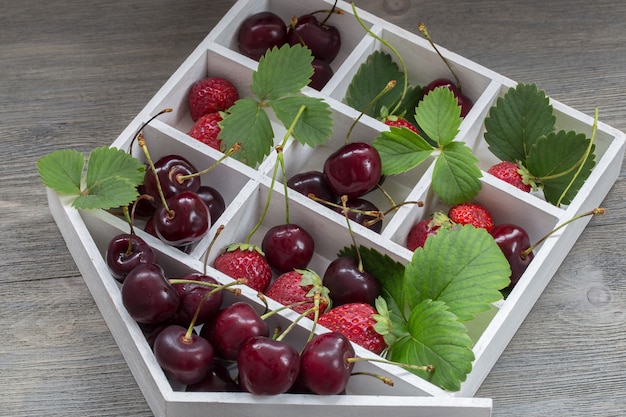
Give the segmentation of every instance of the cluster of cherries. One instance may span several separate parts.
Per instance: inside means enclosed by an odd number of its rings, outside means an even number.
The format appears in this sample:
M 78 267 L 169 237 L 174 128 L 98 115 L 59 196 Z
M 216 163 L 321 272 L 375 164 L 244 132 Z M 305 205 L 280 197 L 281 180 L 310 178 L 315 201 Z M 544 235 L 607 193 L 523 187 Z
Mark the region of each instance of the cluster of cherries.
M 291 45 L 300 44 L 309 48 L 314 58 L 312 63 L 314 70 L 309 86 L 320 91 L 335 73 L 330 65 L 339 53 L 341 46 L 341 38 L 339 30 L 335 27 L 327 23 L 330 16 L 342 12 L 334 7 L 330 10 L 321 12 L 327 12 L 326 18 L 321 21 L 317 19 L 315 12 L 293 18 L 289 24 L 285 23 L 279 15 L 269 11 L 259 12 L 251 15 L 242 22 L 238 31 L 238 43 L 240 52 L 253 59 L 258 60 L 269 49 L 287 44 Z

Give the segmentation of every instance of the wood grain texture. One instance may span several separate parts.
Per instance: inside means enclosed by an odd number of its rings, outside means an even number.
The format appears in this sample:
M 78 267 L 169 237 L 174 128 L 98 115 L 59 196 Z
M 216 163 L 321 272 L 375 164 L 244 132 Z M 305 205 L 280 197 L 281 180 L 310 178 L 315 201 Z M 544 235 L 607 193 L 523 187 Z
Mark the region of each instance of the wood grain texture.
M 0 193 L 2 252 L 0 264 L 0 416 L 152 416 L 78 271 L 45 204 L 45 193 L 34 168 L 37 158 L 55 149 L 74 148 L 84 151 L 111 143 L 235 1 L 144 1 L 136 0 L 98 2 L 21 0 L 20 2 L 0 1 L 0 147 L 2 155 Z M 483 384 L 476 396 L 494 398 L 494 416 L 615 416 L 624 414 L 626 385 L 626 287 L 624 279 L 626 244 L 626 176 L 624 170 L 603 204 L 608 213 L 591 222 Z M 591 115 L 597 106 L 601 121 L 626 132 L 626 3 L 618 1 L 493 1 L 407 1 L 409 9 L 397 16 L 384 7 L 402 5 L 400 1 L 358 0 L 355 4 L 413 32 L 423 21 L 438 44 L 517 81 L 534 82 L 559 101 Z

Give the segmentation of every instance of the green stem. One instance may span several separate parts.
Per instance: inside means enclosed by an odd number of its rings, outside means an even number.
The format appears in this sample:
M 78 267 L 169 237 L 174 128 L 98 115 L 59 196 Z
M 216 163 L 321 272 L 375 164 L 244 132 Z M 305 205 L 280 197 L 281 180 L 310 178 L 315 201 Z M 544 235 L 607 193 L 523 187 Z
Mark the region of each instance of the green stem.
M 241 147 L 241 143 L 237 143 L 223 154 L 221 157 L 208 167 L 201 171 L 186 175 L 181 175 L 177 176 L 177 179 L 181 184 L 184 180 L 203 175 L 207 173 L 216 167 L 224 160 L 228 157 L 237 152 Z
M 274 168 L 267 200 L 263 211 L 259 220 L 255 226 L 251 231 L 247 237 L 245 243 L 248 245 L 252 237 L 260 227 L 268 211 L 276 180 L 278 169 L 280 164 L 278 162 L 274 167 Z M 288 139 L 292 134 L 298 121 L 307 107 L 305 105 L 301 105 L 295 117 L 284 136 L 281 144 L 276 147 L 276 151 L 278 152 L 278 156 L 279 158 Z
M 577 162 L 578 168 L 575 174 L 561 195 L 555 206 L 560 207 L 562 199 L 563 200 L 582 170 L 591 152 L 595 138 L 597 130 L 598 116 L 598 109 L 596 108 L 595 110 L 593 126 L 592 127 L 592 133 L 591 137 L 590 142 L 581 160 Z
M 172 215 L 172 211 L 168 207 L 160 182 L 157 171 L 146 144 L 143 134 L 140 131 L 137 136 L 137 140 L 142 150 L 154 175 L 156 180 L 156 184 L 158 191 L 163 207 L 169 215 Z
M 371 31 L 365 24 L 358 15 L 356 9 L 354 2 L 351 2 L 352 10 L 354 15 L 358 22 L 367 33 L 375 39 L 391 50 L 400 62 L 403 70 L 403 74 L 404 80 L 403 90 L 399 100 L 396 105 L 393 109 L 389 114 L 394 114 L 400 107 L 405 98 L 408 86 L 408 78 L 407 67 L 404 60 L 398 51 L 387 41 L 378 36 Z
M 452 75 L 455 79 L 458 90 L 462 93 L 462 88 L 460 80 L 446 58 L 441 54 L 439 50 L 435 44 L 432 40 L 425 25 L 421 21 L 418 25 L 419 31 L 423 34 L 433 48 L 437 54 L 442 60 L 448 68 Z
M 367 112 L 369 108 L 373 105 L 385 94 L 396 86 L 396 80 L 390 80 L 386 85 L 365 107 L 361 112 L 357 118 L 353 121 L 346 135 L 345 142 L 347 144 L 353 130 L 363 115 Z

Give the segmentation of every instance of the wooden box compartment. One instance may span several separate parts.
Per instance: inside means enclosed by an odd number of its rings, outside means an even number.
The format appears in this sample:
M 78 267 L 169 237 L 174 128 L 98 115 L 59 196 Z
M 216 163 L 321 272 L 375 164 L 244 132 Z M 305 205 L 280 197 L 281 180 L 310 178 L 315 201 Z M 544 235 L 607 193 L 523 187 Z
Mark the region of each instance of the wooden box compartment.
M 264 397 L 241 393 L 193 393 L 168 380 L 159 366 L 142 331 L 125 310 L 120 297 L 120 284 L 111 277 L 103 257 L 110 238 L 129 229 L 124 220 L 103 211 L 76 211 L 66 199 L 48 191 L 49 206 L 86 283 L 155 416 L 287 416 L 295 411 L 302 416 L 335 415 L 377 416 L 384 412 L 400 416 L 421 415 L 439 417 L 460 415 L 482 417 L 491 415 L 491 399 L 471 399 L 589 221 L 581 220 L 566 226 L 536 249 L 533 262 L 509 296 L 467 324 L 474 346 L 475 359 L 472 370 L 458 392 L 448 392 L 398 367 L 382 364 L 359 364 L 360 369 L 391 376 L 396 384 L 391 388 L 371 378 L 352 378 L 345 395 L 327 396 L 292 394 Z M 292 16 L 331 7 L 334 1 L 239 0 L 111 145 L 128 150 L 135 132 L 149 117 L 166 107 L 174 110 L 153 121 L 143 132 L 154 160 L 173 152 L 188 158 L 199 170 L 208 167 L 223 155 L 187 135 L 192 122 L 185 100 L 192 83 L 210 74 L 231 79 L 243 97 L 250 94 L 251 77 L 257 63 L 237 52 L 235 29 L 249 14 L 268 9 L 289 20 Z M 514 220 L 528 231 L 532 242 L 566 220 L 601 203 L 619 174 L 625 146 L 625 134 L 599 122 L 596 140 L 596 167 L 575 199 L 567 206 L 558 208 L 546 202 L 541 193 L 526 194 L 486 173 L 487 168 L 497 161 L 484 142 L 484 120 L 492 106 L 515 82 L 449 51 L 441 49 L 463 81 L 464 91 L 475 103 L 461 125 L 458 139 L 468 143 L 480 160 L 482 190 L 475 199 L 491 210 L 496 224 Z M 268 213 L 251 243 L 256 243 L 271 225 L 284 222 L 285 192 L 281 175 L 272 188 L 271 177 L 277 154 L 273 152 L 254 169 L 229 157 L 202 177 L 202 183 L 213 186 L 223 194 L 228 206 L 207 236 L 186 252 L 166 245 L 139 229 L 137 233 L 155 248 L 160 263 L 171 276 L 204 269 L 204 256 L 219 225 L 225 225 L 214 245 L 215 249 L 237 241 L 243 241 L 260 216 L 270 191 L 272 196 Z M 324 159 L 341 145 L 359 112 L 343 103 L 348 83 L 369 54 L 384 47 L 356 23 L 349 3 L 340 1 L 337 6 L 345 11 L 340 27 L 344 48 L 333 65 L 335 75 L 321 92 L 306 87 L 301 93 L 325 99 L 332 108 L 335 130 L 327 144 L 314 149 L 289 139 L 284 150 L 287 177 L 303 171 L 321 170 Z M 429 159 L 412 171 L 386 180 L 386 188 L 396 201 L 422 201 L 424 205 L 408 204 L 386 217 L 380 235 L 357 224 L 352 227 L 358 243 L 375 249 L 401 262 L 409 262 L 413 253 L 404 247 L 409 226 L 438 210 L 445 210 L 430 188 L 434 159 Z M 351 244 L 344 217 L 294 191 L 288 190 L 291 220 L 309 228 L 316 241 L 316 253 L 310 267 L 321 275 L 338 250 Z M 426 40 L 361 10 L 359 15 L 373 33 L 392 43 L 407 61 L 410 83 L 420 85 L 447 74 L 447 70 Z M 553 100 L 558 128 L 590 134 L 594 119 Z M 386 126 L 374 118 L 363 116 L 351 136 L 371 143 Z M 288 339 L 297 347 L 311 328 L 311 320 L 301 320 Z M 253 290 L 244 288 L 242 296 L 261 311 L 263 307 Z M 232 280 L 209 266 L 218 252 L 210 251 L 208 271 L 222 283 Z M 286 310 L 275 317 L 276 323 L 286 327 L 296 315 Z M 379 191 L 371 194 L 372 201 L 383 209 L 389 201 Z M 281 140 L 286 130 L 274 121 L 275 141 Z M 135 143 L 130 152 L 140 160 L 146 159 Z M 357 346 L 358 356 L 377 356 Z M 234 295 L 225 302 L 234 302 Z

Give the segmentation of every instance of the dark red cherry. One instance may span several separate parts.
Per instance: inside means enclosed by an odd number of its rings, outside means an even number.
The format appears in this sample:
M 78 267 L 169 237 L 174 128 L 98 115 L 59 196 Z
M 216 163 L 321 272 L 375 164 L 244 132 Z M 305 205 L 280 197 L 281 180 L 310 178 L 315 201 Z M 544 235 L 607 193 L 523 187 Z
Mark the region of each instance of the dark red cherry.
M 236 302 L 219 311 L 218 314 L 201 328 L 200 335 L 208 340 L 214 348 L 217 356 L 226 360 L 236 360 L 242 343 L 249 338 L 260 335 L 269 336 L 269 328 L 256 311 L 248 304 L 244 302 Z
M 291 45 L 301 44 L 309 48 L 313 56 L 318 59 L 329 63 L 333 61 L 338 54 L 341 47 L 341 37 L 337 28 L 321 22 L 312 14 L 307 14 L 297 18 L 295 22 L 290 25 L 287 35 L 287 42 Z
M 106 262 L 108 267 L 114 278 L 120 282 L 123 282 L 128 273 L 139 264 L 156 263 L 156 255 L 150 246 L 142 239 L 134 234 L 122 233 L 112 238 L 109 243 L 106 253 Z
M 522 227 L 512 224 L 499 224 L 492 229 L 491 233 L 498 245 L 509 262 L 511 269 L 510 283 L 509 288 L 514 287 L 517 283 L 534 257 L 534 255 L 531 251 L 527 256 L 521 253 L 531 246 L 528 234 Z
M 375 188 L 380 181 L 382 169 L 382 165 L 380 156 L 377 150 L 370 144 L 363 142 L 352 142 L 343 146 L 328 157 L 324 164 L 323 171 L 325 180 L 333 192 L 339 196 L 347 195 L 349 199 L 359 197 Z
M 126 277 L 122 285 L 121 292 L 122 301 L 126 309 L 132 318 L 139 323 L 146 324 L 155 324 L 163 322 L 173 317 L 177 310 L 179 305 L 179 297 L 178 293 L 169 283 L 165 277 L 164 270 L 158 265 L 153 263 L 151 264 L 141 264 L 134 268 Z
M 245 341 L 241 346 L 237 359 L 237 364 L 239 372 L 238 378 L 239 384 L 243 390 L 258 395 L 277 395 L 287 392 L 293 385 L 299 373 L 300 361 L 300 356 L 297 350 L 285 342 L 262 336 L 255 336 Z
M 183 179 L 180 177 L 197 173 L 196 168 L 186 159 L 179 155 L 168 155 L 157 160 L 154 164 L 162 191 L 165 198 L 169 198 L 183 191 L 189 191 L 196 192 L 201 185 L 201 178 L 196 176 Z M 160 205 L 161 199 L 157 186 L 157 181 L 152 169 L 147 169 L 144 178 L 144 186 L 145 192 L 154 198 L 155 205 Z
M 252 14 L 241 23 L 238 32 L 238 43 L 240 52 L 253 59 L 258 60 L 268 49 L 281 46 L 287 42 L 287 28 L 285 22 L 277 15 L 268 11 Z
M 343 334 L 336 332 L 327 332 L 313 337 L 306 345 L 301 353 L 300 372 L 298 377 L 299 383 L 311 392 L 320 395 L 335 395 L 343 392 L 351 376 L 354 365 L 349 359 L 355 357 L 355 351 L 350 341 Z
M 363 270 L 360 270 L 358 263 L 354 258 L 346 256 L 341 256 L 332 261 L 327 268 L 323 277 L 323 284 L 329 291 L 329 296 L 332 300 L 333 306 L 359 302 L 374 305 L 376 299 L 380 294 L 380 285 L 374 276 Z
M 214 358 L 214 353 L 211 344 L 205 339 L 195 334 L 187 335 L 187 328 L 177 325 L 170 325 L 161 331 L 155 339 L 153 348 L 154 354 L 159 364 L 168 378 L 175 380 L 185 385 L 197 383 L 204 379 L 211 370 Z
M 186 191 L 171 197 L 166 200 L 169 211 L 162 206 L 157 209 L 153 217 L 154 225 L 158 237 L 164 242 L 173 246 L 182 246 L 196 242 L 206 235 L 211 223 L 210 214 L 208 208 L 204 202 L 196 193 Z
M 198 196 L 203 200 L 209 209 L 211 221 L 213 224 L 222 215 L 226 208 L 226 204 L 224 199 L 220 192 L 216 189 L 207 185 L 203 185 L 199 187 L 197 192 Z
M 215 287 L 208 286 L 200 284 L 184 283 L 186 284 L 173 284 L 173 286 L 178 292 L 180 300 L 180 305 L 172 321 L 184 327 L 188 327 L 191 323 L 196 315 L 195 324 L 199 325 L 204 323 L 217 314 L 221 306 L 223 298 L 222 291 L 217 291 L 205 298 Z M 195 273 L 191 273 L 180 277 L 181 280 L 198 281 L 218 285 L 218 281 L 211 277 L 206 275 Z
M 300 226 L 296 224 L 291 223 L 273 226 L 269 229 L 264 236 L 261 248 L 264 253 L 268 263 L 280 273 L 291 271 L 295 269 L 305 269 L 313 257 L 315 246 L 314 240 L 310 233 Z
M 461 117 L 465 117 L 473 105 L 473 102 L 465 95 L 460 92 L 456 84 L 450 80 L 445 78 L 440 78 L 432 81 L 423 89 L 422 94 L 422 98 L 428 94 L 428 93 L 436 88 L 447 88 L 451 90 L 459 103 L 461 107 Z
M 330 65 L 326 61 L 322 61 L 318 59 L 314 59 L 312 62 L 314 72 L 308 85 L 309 86 L 319 91 L 321 91 L 334 74 L 334 72 Z
M 290 178 L 287 183 L 288 186 L 298 192 L 306 196 L 312 194 L 325 201 L 336 204 L 340 201 L 339 197 L 330 189 L 324 178 L 324 174 L 319 171 L 306 171 L 295 175 Z
M 360 224 L 378 233 L 382 232 L 383 221 L 379 219 L 376 215 L 368 214 L 379 211 L 378 207 L 368 200 L 361 198 L 352 198 L 345 203 L 348 210 L 344 210 L 343 208 L 335 207 L 334 210 L 343 215 L 347 211 L 348 218 L 359 224 Z
M 187 385 L 186 390 L 188 392 L 237 392 L 241 391 L 240 387 L 231 376 L 227 368 L 222 363 L 214 362 L 211 370 L 204 379 L 194 384 Z

